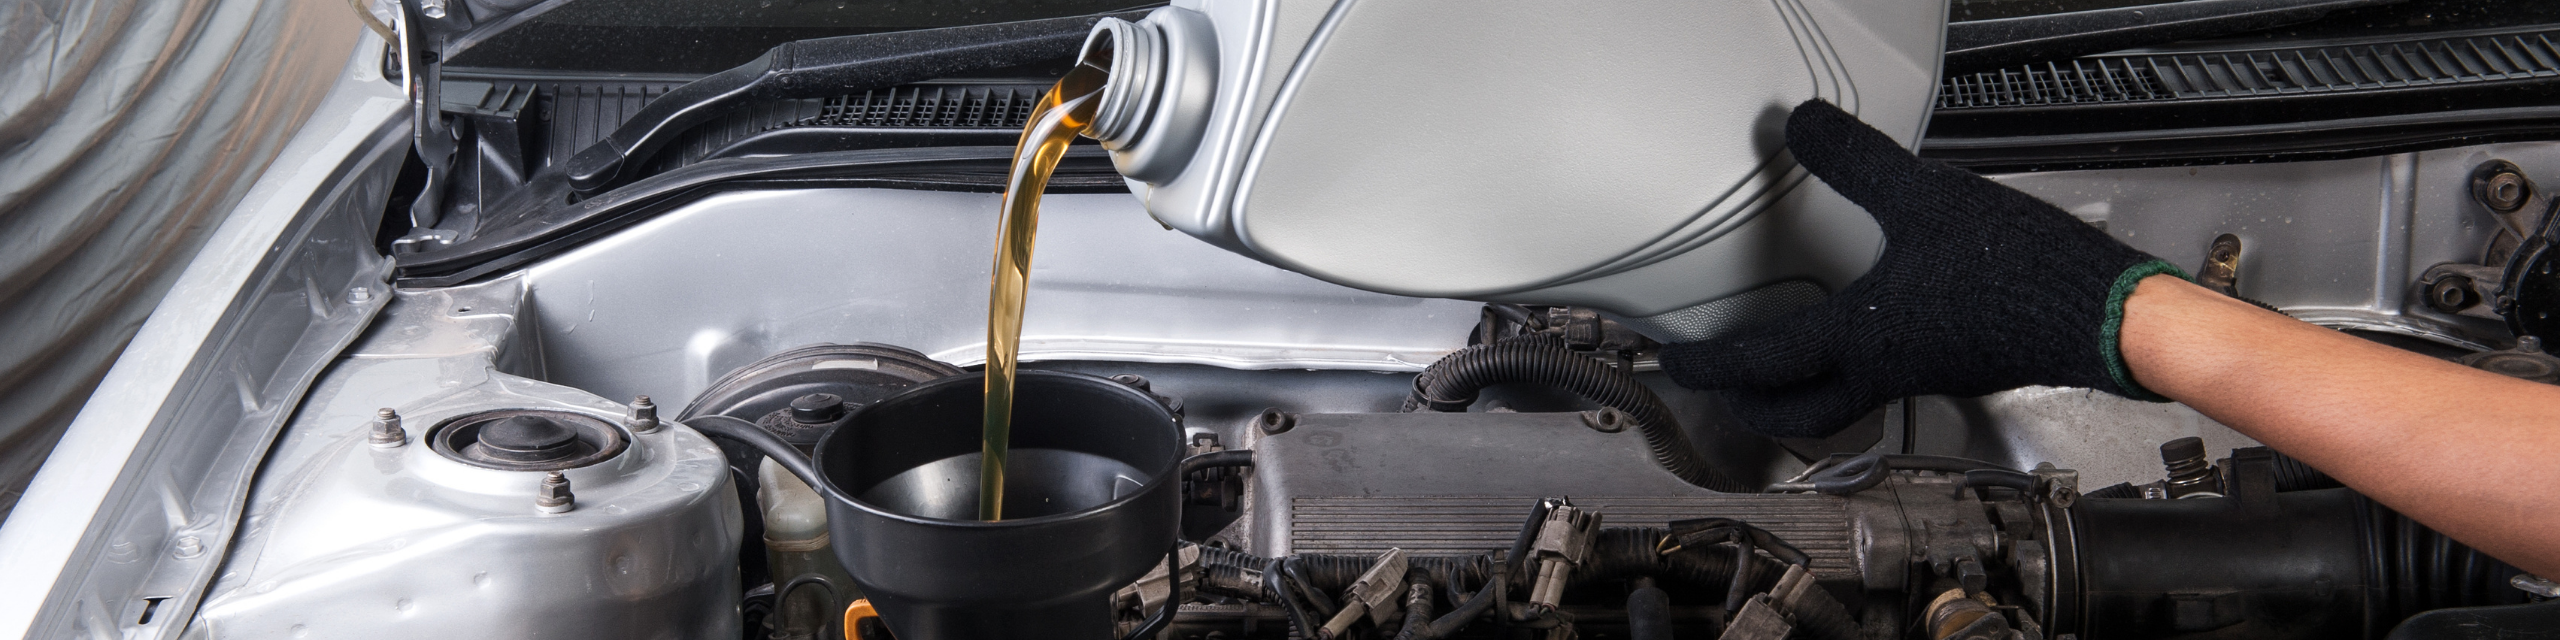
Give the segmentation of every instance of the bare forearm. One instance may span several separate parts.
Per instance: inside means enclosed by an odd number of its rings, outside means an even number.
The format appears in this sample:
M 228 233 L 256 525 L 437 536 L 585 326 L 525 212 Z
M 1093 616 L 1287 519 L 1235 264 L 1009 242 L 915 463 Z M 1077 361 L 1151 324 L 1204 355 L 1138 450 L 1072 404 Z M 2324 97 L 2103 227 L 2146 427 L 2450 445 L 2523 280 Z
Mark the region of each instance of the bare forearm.
M 2560 575 L 2560 471 L 2560 388 L 2500 376 L 2377 344 L 2281 316 L 2167 276 L 2144 279 L 2126 305 L 2120 349 L 2139 383 L 2316 467 L 2394 509 L 2470 545 L 2539 575 Z

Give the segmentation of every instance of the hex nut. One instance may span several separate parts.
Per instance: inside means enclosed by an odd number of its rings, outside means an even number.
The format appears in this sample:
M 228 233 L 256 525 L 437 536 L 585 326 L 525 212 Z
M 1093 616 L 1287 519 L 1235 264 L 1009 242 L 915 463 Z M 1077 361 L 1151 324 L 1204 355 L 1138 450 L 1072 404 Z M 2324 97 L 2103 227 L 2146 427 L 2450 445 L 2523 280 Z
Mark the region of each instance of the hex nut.
M 648 434 L 658 430 L 660 422 L 657 412 L 657 407 L 648 395 L 640 395 L 635 398 L 625 426 L 633 434 Z
M 402 418 L 395 409 L 386 407 L 378 410 L 376 418 L 368 423 L 368 441 L 371 446 L 384 449 L 395 448 L 405 445 L 408 439 L 403 425 Z
M 562 471 L 549 471 L 537 490 L 535 505 L 538 511 L 548 514 L 556 514 L 569 512 L 575 508 L 575 499 L 570 484 Z

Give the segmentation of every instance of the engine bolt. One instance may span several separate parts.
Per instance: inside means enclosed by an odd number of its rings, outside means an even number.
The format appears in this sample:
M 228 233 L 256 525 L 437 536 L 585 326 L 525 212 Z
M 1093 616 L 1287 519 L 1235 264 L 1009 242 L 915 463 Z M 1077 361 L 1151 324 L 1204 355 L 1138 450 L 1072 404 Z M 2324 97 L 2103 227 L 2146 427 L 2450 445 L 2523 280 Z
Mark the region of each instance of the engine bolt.
M 644 434 L 653 433 L 658 430 L 660 423 L 657 412 L 657 407 L 648 395 L 641 395 L 636 397 L 631 406 L 631 412 L 625 425 L 633 434 Z
M 1266 435 L 1278 435 L 1286 432 L 1295 427 L 1296 418 L 1294 414 L 1281 411 L 1276 408 L 1269 408 L 1255 418 L 1255 426 Z
M 2468 277 L 2456 275 L 2447 275 L 2428 285 L 2426 299 L 2428 306 L 2440 312 L 2455 313 L 2480 303 L 2479 297 L 2473 289 L 2473 281 Z
M 2525 198 L 2525 182 L 2523 177 L 2515 173 L 2502 172 L 2491 176 L 2482 194 L 2486 204 L 2497 211 L 2512 211 L 2523 205 Z
M 1604 433 L 1618 433 L 1623 431 L 1632 419 L 1622 411 L 1613 407 L 1604 407 L 1598 410 L 1581 412 L 1581 417 L 1585 425 L 1596 431 Z
M 182 536 L 176 540 L 174 552 L 175 557 L 183 559 L 194 558 L 203 554 L 205 549 L 198 537 L 194 536 Z
M 2532 186 L 2519 167 L 2505 160 L 2493 160 L 2479 166 L 2474 170 L 2471 182 L 2473 198 L 2485 207 L 2497 213 L 2510 213 L 2521 209 L 2532 196 Z
M 402 419 L 395 409 L 386 407 L 378 410 L 376 418 L 370 422 L 369 442 L 373 447 L 387 449 L 406 445 L 407 435 L 402 425 Z
M 553 514 L 565 513 L 575 509 L 575 499 L 569 482 L 561 471 L 555 470 L 549 472 L 543 480 L 538 490 L 535 502 L 536 509 L 542 513 Z

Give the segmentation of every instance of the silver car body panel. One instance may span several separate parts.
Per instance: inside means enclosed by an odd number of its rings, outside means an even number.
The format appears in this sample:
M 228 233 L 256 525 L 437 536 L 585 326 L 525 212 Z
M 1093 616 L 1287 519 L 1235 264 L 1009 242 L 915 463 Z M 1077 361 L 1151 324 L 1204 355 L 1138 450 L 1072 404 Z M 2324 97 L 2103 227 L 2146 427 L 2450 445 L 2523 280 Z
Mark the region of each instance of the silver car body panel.
M 195 603 L 231 537 L 248 479 L 309 382 L 387 300 L 388 260 L 371 250 L 374 224 L 406 146 L 405 103 L 397 87 L 380 79 L 376 56 L 382 42 L 369 36 L 359 43 L 336 87 L 206 243 L 94 392 L 0 530 L 0 637 L 168 637 Z M 135 624 L 143 610 L 166 608 L 153 625 Z
M 869 341 L 904 346 L 959 365 L 983 362 L 986 292 L 998 195 L 875 189 L 731 191 L 707 197 L 526 270 L 531 312 L 540 331 L 544 379 L 615 398 L 644 394 L 673 399 L 692 397 L 722 374 L 772 353 L 809 343 Z M 1045 200 L 1021 346 L 1023 360 L 1091 360 L 1206 364 L 1241 369 L 1351 369 L 1415 372 L 1463 343 L 1479 315 L 1478 303 L 1377 294 L 1333 285 L 1232 254 L 1154 225 L 1127 195 L 1051 195 Z
M 734 633 L 739 624 L 737 554 L 743 520 L 724 456 L 707 438 L 673 423 L 625 436 L 631 445 L 609 459 L 563 472 L 576 497 L 566 513 L 542 513 L 534 500 L 544 472 L 484 469 L 459 462 L 430 448 L 431 426 L 471 413 L 529 409 L 570 412 L 621 424 L 630 408 L 584 392 L 511 374 L 526 362 L 518 342 L 535 336 L 518 328 L 523 279 L 506 278 L 471 286 L 401 293 L 371 331 L 337 360 L 312 390 L 259 473 L 233 553 L 185 635 L 190 638 L 346 637 L 395 628 L 408 637 L 540 637 L 709 638 Z M 370 422 L 383 407 L 397 409 L 408 435 L 404 445 L 370 445 Z

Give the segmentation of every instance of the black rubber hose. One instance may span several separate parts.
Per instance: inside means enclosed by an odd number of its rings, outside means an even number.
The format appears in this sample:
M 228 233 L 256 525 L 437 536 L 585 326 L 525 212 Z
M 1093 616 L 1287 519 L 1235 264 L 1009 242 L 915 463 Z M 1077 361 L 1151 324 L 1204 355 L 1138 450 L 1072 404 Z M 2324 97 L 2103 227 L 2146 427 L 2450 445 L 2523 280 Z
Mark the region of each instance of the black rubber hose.
M 1474 402 L 1482 389 L 1497 383 L 1525 382 L 1557 387 L 1632 416 L 1657 463 L 1672 474 L 1693 485 L 1720 492 L 1739 493 L 1752 490 L 1721 475 L 1701 461 L 1667 404 L 1628 372 L 1601 361 L 1572 353 L 1551 337 L 1535 336 L 1467 347 L 1438 360 L 1417 377 L 1404 410 L 1462 411 Z
M 1435 603 L 1433 596 L 1433 581 L 1428 571 L 1416 568 L 1408 571 L 1408 591 L 1404 601 L 1405 613 L 1401 630 L 1394 636 L 1395 640 L 1436 640 L 1441 637 L 1433 627 L 1433 610 Z
M 1158 611 L 1144 619 L 1140 625 L 1124 636 L 1121 640 L 1152 640 L 1166 627 L 1181 604 L 1180 591 L 1178 581 L 1170 579 L 1180 574 L 1179 563 L 1180 545 L 1166 556 L 1165 567 L 1171 588 L 1166 600 Z
M 1526 564 L 1527 553 L 1538 530 L 1558 501 L 1550 499 L 1540 499 L 1533 507 L 1517 534 L 1513 543 L 1500 560 L 1507 566 L 1507 576 L 1516 577 L 1525 577 L 1528 568 Z
M 1304 570 L 1307 563 L 1320 561 L 1319 557 L 1296 555 L 1281 559 L 1281 566 L 1290 582 L 1298 589 L 1298 593 L 1312 608 L 1316 619 L 1329 620 L 1336 615 L 1338 608 L 1328 594 L 1347 587 L 1366 571 L 1366 563 L 1359 564 L 1359 569 L 1347 573 L 1348 578 L 1341 581 L 1337 587 L 1331 580 L 1321 583 L 1314 582 Z M 1320 559 L 1331 560 L 1331 564 L 1338 566 L 1345 564 L 1342 557 Z M 1327 585 L 1320 588 L 1318 584 Z
M 1509 569 L 1497 568 L 1487 580 L 1485 585 L 1455 609 L 1433 622 L 1431 632 L 1434 637 L 1445 637 L 1480 617 L 1495 604 L 1507 599 L 1507 577 L 1503 575 Z
M 1230 549 L 1214 547 L 1200 547 L 1202 576 L 1199 588 L 1201 593 L 1260 602 L 1274 602 L 1272 592 L 1266 590 L 1265 577 L 1259 569 L 1270 561 L 1263 558 Z
M 2518 604 L 2526 601 L 2525 593 L 2507 584 L 2521 570 L 2479 552 L 2359 494 L 2352 503 L 2365 527 L 2366 562 L 2370 596 L 2381 624 L 2372 628 L 2378 631 L 2423 611 L 2454 607 Z
M 2280 452 L 2275 452 L 2272 461 L 2275 477 L 2276 490 L 2285 492 L 2337 488 L 2345 486 L 2330 476 L 2304 462 Z
M 1371 555 L 1299 554 L 1285 558 L 1287 565 L 1295 570 L 1288 575 L 1294 580 L 1302 580 L 1305 588 L 1331 594 L 1346 589 L 1368 570 L 1377 559 Z M 1439 580 L 1481 581 L 1486 579 L 1491 562 L 1490 555 L 1467 556 L 1407 556 L 1408 567 L 1429 571 Z
M 1282 607 L 1291 626 L 1291 635 L 1297 638 L 1312 639 L 1316 627 L 1310 623 L 1305 612 L 1291 592 L 1287 579 L 1281 568 L 1282 562 L 1278 559 L 1266 560 L 1262 570 L 1264 588 Z
M 1254 466 L 1253 450 L 1238 449 L 1208 453 L 1192 456 L 1183 460 L 1180 465 L 1180 473 L 1185 476 L 1209 469 L 1220 468 Z
M 2040 482 L 2037 477 L 2026 473 L 2000 469 L 1978 469 L 1964 472 L 1964 485 L 1968 487 L 1994 487 L 2007 488 L 2023 493 L 2032 493 Z
M 1646 576 L 1724 591 L 1731 581 L 1735 559 L 1731 544 L 1715 544 L 1686 549 L 1667 556 L 1656 552 L 1657 543 L 1669 533 L 1662 527 L 1604 527 L 1598 532 L 1591 557 L 1568 578 L 1568 588 L 1580 588 Z M 1407 563 L 1443 582 L 1480 582 L 1487 585 L 1451 614 L 1466 612 L 1479 599 L 1502 583 L 1500 573 L 1509 573 L 1488 555 L 1452 556 L 1408 556 Z M 1285 558 L 1306 578 L 1305 590 L 1331 594 L 1349 588 L 1376 558 L 1362 555 L 1298 554 Z M 1245 566 L 1264 565 L 1266 574 L 1282 572 L 1282 561 L 1225 550 L 1203 549 L 1202 561 L 1212 577 Z M 1768 590 L 1784 572 L 1786 563 L 1761 555 L 1753 555 L 1753 574 L 1747 588 L 1754 592 Z M 1262 577 L 1266 595 L 1292 596 L 1298 591 L 1282 594 L 1270 591 L 1277 583 L 1271 574 Z M 1295 603 L 1294 597 L 1267 597 L 1262 600 Z M 1246 598 L 1252 595 L 1230 591 L 1227 595 Z
M 1634 580 L 1636 587 L 1629 594 L 1626 607 L 1628 636 L 1631 640 L 1673 640 L 1670 618 L 1670 605 L 1667 593 L 1655 586 L 1650 577 L 1641 577 Z
M 1667 529 L 1656 527 L 1605 527 L 1598 533 L 1591 558 L 1568 578 L 1568 589 L 1623 581 L 1642 576 L 1685 583 L 1712 589 L 1719 595 L 1728 590 L 1734 574 L 1735 558 L 1731 546 L 1723 544 L 1684 549 L 1668 556 L 1656 552 L 1656 543 L 1669 533 Z M 1745 588 L 1754 593 L 1770 589 L 1784 573 L 1785 563 L 1765 556 L 1753 555 L 1753 573 Z
M 2128 483 L 2119 483 L 2085 493 L 2081 497 L 2085 499 L 2138 499 L 2142 497 L 2140 489 Z

